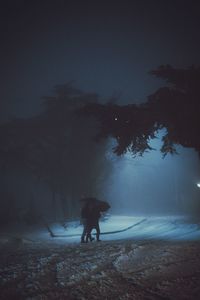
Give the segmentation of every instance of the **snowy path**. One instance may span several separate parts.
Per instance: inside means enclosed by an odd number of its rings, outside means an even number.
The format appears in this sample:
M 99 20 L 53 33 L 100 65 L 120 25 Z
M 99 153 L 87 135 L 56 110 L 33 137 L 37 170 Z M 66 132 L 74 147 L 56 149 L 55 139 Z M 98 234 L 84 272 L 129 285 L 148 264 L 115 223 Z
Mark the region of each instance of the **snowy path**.
M 148 240 L 152 239 L 155 240 L 178 241 L 191 241 L 200 240 L 200 222 L 195 222 L 183 216 L 168 216 L 152 217 L 142 216 L 138 217 L 134 216 L 123 216 L 111 215 L 110 217 L 100 222 L 101 233 L 102 233 L 101 239 L 105 241 L 109 241 L 125 239 L 142 240 Z M 5 229 L 0 231 L 0 245 L 8 242 L 13 239 L 23 239 L 24 242 L 32 241 L 39 242 L 46 241 L 54 243 L 54 242 L 63 244 L 70 243 L 79 243 L 81 234 L 83 228 L 79 221 L 75 221 L 66 223 L 66 229 L 60 223 L 52 224 L 48 224 L 55 237 L 51 237 L 47 229 L 44 225 L 36 226 L 20 226 L 20 225 Z M 95 234 L 95 230 L 93 230 L 93 234 Z
M 104 221 L 100 221 L 100 225 L 102 236 L 102 240 L 107 241 L 126 239 L 134 239 L 138 240 L 149 239 L 180 241 L 187 240 L 185 241 L 200 240 L 200 223 L 195 222 L 183 216 L 156 216 L 152 217 L 142 216 L 122 216 L 112 215 Z M 14 226 L 5 230 L 0 232 L 0 244 L 9 241 L 9 238 L 24 238 L 25 240 L 38 241 L 50 241 L 64 243 L 79 243 L 82 230 L 82 226 L 79 221 L 75 221 L 66 223 L 66 229 L 59 224 L 48 224 L 55 237 L 51 237 L 45 226 L 25 226 Z M 95 230 L 93 230 L 93 234 L 95 234 Z
M 125 239 L 135 239 L 139 240 L 146 239 L 171 240 L 177 241 L 184 240 L 200 240 L 200 224 L 190 220 L 188 218 L 181 216 L 173 216 L 149 217 L 143 216 L 139 217 L 133 216 L 118 216 L 114 215 L 109 217 L 105 222 L 100 222 L 100 226 L 102 234 L 102 239 L 106 241 Z M 66 230 L 59 224 L 51 224 L 51 230 L 56 235 L 55 239 L 65 243 L 68 242 L 70 243 L 79 242 L 82 230 L 82 226 L 77 222 L 71 222 L 67 224 Z M 31 234 L 33 239 L 49 239 L 49 235 L 44 228 L 42 231 L 36 231 L 33 235 L 33 231 Z M 95 230 L 92 231 L 95 233 Z

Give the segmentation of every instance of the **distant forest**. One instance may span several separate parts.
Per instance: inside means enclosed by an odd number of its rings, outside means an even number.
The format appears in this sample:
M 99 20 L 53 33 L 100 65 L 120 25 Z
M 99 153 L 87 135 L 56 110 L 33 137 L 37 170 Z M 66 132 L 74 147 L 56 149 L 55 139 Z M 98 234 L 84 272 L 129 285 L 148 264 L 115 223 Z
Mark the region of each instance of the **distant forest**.
M 152 149 L 149 142 L 156 137 L 156 133 L 161 129 L 166 128 L 166 133 L 162 139 L 161 155 L 176 154 L 176 145 L 195 149 L 200 155 L 200 142 L 199 138 L 200 126 L 200 68 L 192 66 L 186 69 L 176 69 L 166 64 L 149 73 L 166 81 L 166 87 L 160 88 L 148 97 L 147 101 L 139 105 L 131 104 L 123 106 L 115 104 L 109 98 L 107 104 L 101 104 L 98 95 L 84 92 L 74 87 L 69 83 L 55 87 L 53 96 L 43 98 L 44 109 L 40 114 L 34 117 L 23 119 L 14 119 L 0 125 L 0 162 L 2 183 L 1 198 L 4 208 L 1 213 L 0 218 L 2 223 L 12 220 L 26 219 L 30 223 L 42 218 L 35 207 L 34 193 L 29 195 L 25 210 L 17 207 L 18 201 L 14 192 L 10 187 L 12 176 L 21 177 L 25 185 L 31 182 L 32 190 L 38 190 L 37 195 L 45 187 L 50 196 L 46 206 L 46 212 L 45 217 L 55 220 L 63 220 L 77 217 L 79 213 L 79 200 L 81 196 L 92 195 L 101 196 L 101 191 L 105 180 L 112 170 L 112 166 L 106 158 L 105 154 L 109 137 L 115 138 L 117 144 L 113 150 L 116 155 L 122 155 L 129 150 L 134 156 L 141 155 Z

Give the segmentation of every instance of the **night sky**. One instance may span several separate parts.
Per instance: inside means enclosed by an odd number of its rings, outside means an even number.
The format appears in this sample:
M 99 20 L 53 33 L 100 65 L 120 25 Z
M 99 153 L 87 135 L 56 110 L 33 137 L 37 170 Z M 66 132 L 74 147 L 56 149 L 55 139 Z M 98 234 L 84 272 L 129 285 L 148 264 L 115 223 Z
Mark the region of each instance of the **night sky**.
M 15 116 L 28 116 L 38 113 L 41 108 L 41 96 L 50 95 L 55 85 L 74 80 L 77 87 L 87 91 L 97 92 L 102 98 L 106 98 L 120 95 L 119 103 L 143 102 L 148 94 L 152 94 L 161 83 L 147 73 L 162 64 L 169 64 L 180 67 L 187 67 L 191 65 L 200 63 L 200 37 L 199 33 L 200 23 L 200 6 L 199 1 L 165 1 L 159 0 L 107 1 L 80 1 L 40 0 L 30 1 L 20 0 L 18 1 L 1 1 L 0 13 L 1 35 L 0 75 L 1 91 L 0 116 L 2 120 Z
M 193 65 L 200 67 L 200 0 L 92 0 L 0 0 L 0 7 L 0 173 L 0 299 L 182 299 L 200 299 L 200 254 L 200 221 L 200 160 L 197 152 L 192 148 L 177 146 L 178 155 L 168 155 L 163 159 L 161 151 L 162 137 L 166 137 L 166 149 L 171 150 L 171 139 L 185 145 L 194 145 L 199 151 L 198 136 L 199 123 L 195 115 L 194 122 L 188 125 L 191 114 L 197 106 L 196 97 L 188 84 L 189 95 L 194 102 L 188 103 L 171 118 L 172 104 L 160 120 L 167 127 L 156 132 L 157 138 L 147 140 L 154 150 L 135 158 L 130 151 L 118 157 L 113 151 L 116 141 L 129 142 L 129 135 L 137 145 L 145 146 L 145 139 L 152 132 L 154 115 L 159 122 L 157 106 L 142 106 L 142 110 L 131 109 L 130 117 L 124 119 L 124 114 L 110 114 L 111 109 L 99 111 L 102 122 L 102 132 L 107 138 L 96 144 L 92 138 L 99 128 L 93 118 L 85 118 L 73 113 L 73 108 L 80 107 L 76 97 L 58 97 L 58 103 L 48 98 L 45 114 L 44 97 L 54 95 L 55 86 L 73 82 L 74 86 L 86 92 L 98 93 L 101 104 L 117 98 L 117 104 L 142 103 L 161 86 L 166 86 L 165 82 L 148 74 L 163 64 L 179 68 L 187 68 Z M 88 196 L 107 201 L 111 207 L 100 223 L 102 242 L 78 246 L 85 240 L 80 231 L 93 225 L 98 230 L 97 204 L 90 204 L 85 218 L 81 220 L 81 207 Z M 114 138 L 107 137 L 104 128 L 114 123 L 111 127 Z M 138 116 L 145 116 L 148 108 L 153 117 L 141 122 Z M 16 117 L 34 118 L 1 124 Z M 176 99 L 178 107 L 180 96 L 174 92 L 171 99 Z M 67 106 L 63 99 L 69 100 Z M 70 102 L 75 99 L 75 106 Z M 166 108 L 164 93 L 163 102 Z M 148 123 L 151 128 L 146 130 Z M 127 133 L 121 138 L 126 129 Z

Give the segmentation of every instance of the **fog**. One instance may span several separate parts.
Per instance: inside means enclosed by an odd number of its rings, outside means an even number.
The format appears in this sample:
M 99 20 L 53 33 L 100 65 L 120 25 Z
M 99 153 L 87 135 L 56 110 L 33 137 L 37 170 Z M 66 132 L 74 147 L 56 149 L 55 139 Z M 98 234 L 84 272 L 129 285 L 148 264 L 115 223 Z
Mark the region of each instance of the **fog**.
M 121 156 L 116 156 L 112 151 L 116 141 L 110 139 L 97 143 L 92 138 L 95 133 L 94 121 L 90 120 L 69 118 L 67 123 L 70 129 L 65 147 L 58 144 L 54 154 L 47 146 L 47 152 L 39 163 L 39 174 L 44 171 L 44 176 L 36 176 L 32 170 L 22 166 L 10 164 L 5 171 L 1 170 L 0 190 L 1 196 L 1 223 L 18 222 L 36 223 L 42 219 L 58 221 L 77 219 L 80 215 L 80 198 L 84 196 L 93 196 L 108 201 L 111 205 L 110 213 L 121 215 L 151 215 L 181 215 L 198 216 L 200 211 L 200 190 L 197 185 L 200 180 L 200 162 L 197 154 L 194 150 L 177 146 L 177 155 L 167 155 L 164 159 L 159 150 L 161 146 L 162 130 L 157 135 L 149 144 L 155 149 L 138 157 L 133 157 L 129 152 Z
M 105 188 L 105 196 L 112 204 L 112 211 L 117 213 L 128 214 L 167 215 L 165 214 L 188 215 L 192 215 L 198 213 L 200 208 L 200 189 L 196 186 L 200 178 L 200 164 L 198 155 L 194 150 L 185 148 L 178 146 L 177 149 L 178 155 L 167 155 L 164 159 L 159 151 L 161 145 L 162 131 L 157 134 L 158 138 L 151 141 L 151 145 L 155 150 L 145 153 L 143 157 L 132 157 L 131 153 L 127 153 L 121 157 L 116 157 L 111 151 L 114 141 L 110 141 L 110 146 L 107 152 L 107 158 L 112 162 L 113 168 L 112 174 L 108 179 Z

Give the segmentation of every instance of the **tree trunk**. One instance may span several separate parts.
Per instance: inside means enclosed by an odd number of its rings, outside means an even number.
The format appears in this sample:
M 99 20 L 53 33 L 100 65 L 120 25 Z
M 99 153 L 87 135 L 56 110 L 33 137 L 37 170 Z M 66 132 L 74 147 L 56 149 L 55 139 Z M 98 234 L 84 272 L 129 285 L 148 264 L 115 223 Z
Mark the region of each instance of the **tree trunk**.
M 55 189 L 52 189 L 52 213 L 53 221 L 57 221 L 57 214 L 56 199 L 56 193 Z
M 66 201 L 66 197 L 62 194 L 60 197 L 61 206 L 63 218 L 65 221 L 67 218 L 67 212 Z

